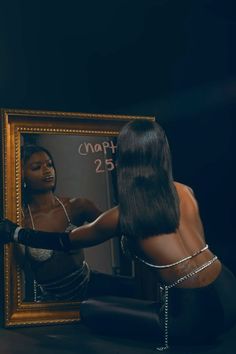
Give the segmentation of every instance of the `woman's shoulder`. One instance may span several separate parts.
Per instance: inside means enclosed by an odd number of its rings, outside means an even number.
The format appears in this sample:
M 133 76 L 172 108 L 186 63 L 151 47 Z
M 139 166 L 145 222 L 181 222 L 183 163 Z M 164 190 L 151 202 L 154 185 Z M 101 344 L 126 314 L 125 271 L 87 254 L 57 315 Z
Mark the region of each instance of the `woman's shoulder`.
M 74 206 L 78 208 L 78 207 L 82 207 L 86 206 L 86 205 L 91 203 L 92 205 L 92 201 L 91 201 L 88 199 L 84 197 L 75 197 L 71 198 L 68 198 L 68 202 L 72 207 Z
M 61 203 L 62 202 L 74 223 L 80 223 L 86 221 L 90 221 L 88 222 L 95 220 L 102 212 L 92 201 L 86 198 L 82 197 L 75 197 L 71 198 L 65 197 L 61 199 Z
M 67 206 L 71 209 L 75 209 L 74 208 L 78 209 L 82 208 L 81 209 L 87 208 L 86 207 L 94 205 L 94 203 L 90 200 L 86 198 L 82 197 L 58 197 L 58 198 L 63 204 Z
M 193 196 L 194 196 L 194 192 L 192 188 L 189 186 L 185 184 L 175 181 L 174 180 L 174 184 L 177 190 L 177 192 L 179 192 L 183 194 L 189 194 Z
M 193 189 L 187 185 L 184 184 L 179 182 L 174 182 L 179 198 L 180 202 L 180 206 L 185 207 L 183 208 L 188 208 L 189 212 L 192 211 L 198 211 L 198 205 Z

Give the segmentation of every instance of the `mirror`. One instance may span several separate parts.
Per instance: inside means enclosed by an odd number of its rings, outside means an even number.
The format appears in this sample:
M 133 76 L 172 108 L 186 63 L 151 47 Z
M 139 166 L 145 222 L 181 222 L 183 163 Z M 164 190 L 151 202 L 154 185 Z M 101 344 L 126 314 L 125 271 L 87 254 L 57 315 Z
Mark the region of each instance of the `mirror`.
M 57 179 L 55 193 L 60 198 L 65 196 L 71 198 L 84 197 L 90 200 L 102 211 L 116 205 L 116 172 L 115 165 L 116 139 L 122 126 L 129 121 L 135 119 L 150 119 L 154 121 L 154 117 L 143 116 L 113 115 L 41 111 L 15 110 L 2 110 L 1 115 L 2 143 L 3 209 L 4 216 L 22 225 L 24 224 L 24 215 L 21 168 L 21 146 L 28 144 L 43 146 L 52 154 L 56 170 Z M 59 300 L 43 298 L 30 265 L 26 262 L 23 268 L 21 259 L 26 251 L 17 245 L 4 245 L 4 293 L 5 327 L 50 324 L 79 322 L 79 300 Z M 115 240 L 110 240 L 103 244 L 85 250 L 85 259 L 91 268 L 105 273 L 130 275 L 134 274 L 132 264 L 126 261 L 121 253 L 119 242 Z

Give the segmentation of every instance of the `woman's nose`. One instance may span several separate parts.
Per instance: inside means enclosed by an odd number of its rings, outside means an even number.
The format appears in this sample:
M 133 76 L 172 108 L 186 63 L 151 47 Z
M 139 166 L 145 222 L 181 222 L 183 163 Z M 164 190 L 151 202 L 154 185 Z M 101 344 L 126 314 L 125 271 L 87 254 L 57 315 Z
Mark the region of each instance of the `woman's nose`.
M 51 171 L 52 167 L 47 165 L 43 165 L 43 173 L 47 173 Z

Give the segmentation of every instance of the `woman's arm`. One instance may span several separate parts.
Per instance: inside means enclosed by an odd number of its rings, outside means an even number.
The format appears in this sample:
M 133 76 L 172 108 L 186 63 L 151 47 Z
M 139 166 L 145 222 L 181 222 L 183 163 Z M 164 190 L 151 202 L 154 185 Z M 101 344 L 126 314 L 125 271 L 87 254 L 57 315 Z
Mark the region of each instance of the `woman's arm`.
M 82 226 L 75 229 L 70 232 L 69 237 L 71 244 L 73 249 L 90 247 L 104 242 L 112 237 L 119 236 L 120 232 L 119 227 L 119 210 L 117 206 L 105 212 L 99 216 L 96 220 L 91 223 Z
M 119 235 L 119 215 L 118 206 L 104 213 L 93 222 L 75 229 L 69 233 L 67 232 L 62 233 L 58 232 L 46 232 L 23 228 L 7 219 L 0 221 L 0 243 L 6 243 L 13 242 L 23 244 L 30 247 L 48 249 L 63 251 L 67 251 L 71 249 L 75 249 L 94 246 L 103 242 L 115 236 Z

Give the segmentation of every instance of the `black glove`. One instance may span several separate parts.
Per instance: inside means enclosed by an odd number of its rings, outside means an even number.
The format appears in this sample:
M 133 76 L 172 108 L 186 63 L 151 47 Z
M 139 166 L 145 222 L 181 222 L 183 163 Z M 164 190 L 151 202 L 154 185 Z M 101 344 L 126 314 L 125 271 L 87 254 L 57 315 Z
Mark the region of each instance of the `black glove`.
M 58 232 L 50 232 L 31 230 L 33 229 L 20 228 L 15 232 L 18 225 L 6 219 L 2 219 L 0 222 L 0 242 L 3 243 L 15 242 L 29 246 L 35 248 L 47 249 L 54 250 L 64 251 L 68 251 L 72 248 L 71 243 L 68 232 L 56 233 Z
M 0 244 L 4 244 L 6 243 L 13 242 L 13 238 L 14 234 L 15 231 L 18 226 L 18 225 L 14 223 L 7 219 L 0 219 Z

